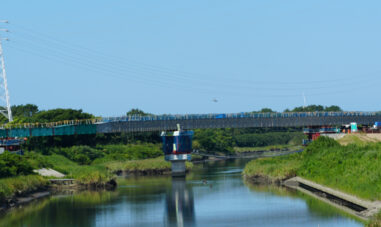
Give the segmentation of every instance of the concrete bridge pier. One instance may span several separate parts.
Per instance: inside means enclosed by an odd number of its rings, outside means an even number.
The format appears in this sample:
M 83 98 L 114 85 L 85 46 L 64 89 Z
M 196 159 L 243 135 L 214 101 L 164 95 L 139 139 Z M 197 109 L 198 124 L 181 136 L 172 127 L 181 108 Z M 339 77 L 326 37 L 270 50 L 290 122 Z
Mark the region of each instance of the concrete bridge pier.
M 186 175 L 186 169 L 185 160 L 173 160 L 175 161 L 171 161 L 171 164 L 172 176 L 177 177 L 182 177 Z
M 191 155 L 189 154 L 171 154 L 165 156 L 165 160 L 171 162 L 171 166 L 172 176 L 177 177 L 182 177 L 186 175 L 186 161 L 191 159 Z

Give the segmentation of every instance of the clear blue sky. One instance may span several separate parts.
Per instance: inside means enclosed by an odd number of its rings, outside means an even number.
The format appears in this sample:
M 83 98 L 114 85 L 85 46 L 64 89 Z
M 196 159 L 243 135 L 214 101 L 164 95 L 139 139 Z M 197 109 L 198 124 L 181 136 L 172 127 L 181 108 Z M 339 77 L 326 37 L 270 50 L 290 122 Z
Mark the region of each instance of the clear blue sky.
M 123 0 L 103 1 L 84 1 L 72 0 L 58 1 L 2 0 L 0 4 L 0 19 L 7 19 L 10 23 L 2 26 L 12 31 L 6 35 L 12 40 L 4 44 L 9 87 L 12 104 L 36 103 L 42 109 L 62 107 L 80 108 L 87 112 L 104 116 L 118 116 L 133 108 L 139 108 L 152 113 L 211 113 L 252 111 L 267 107 L 280 111 L 285 109 L 303 105 L 303 91 L 309 104 L 339 105 L 346 110 L 381 110 L 381 1 L 317 1 L 294 0 L 264 1 L 260 0 L 234 1 L 174 1 L 127 1 Z M 219 102 L 212 102 L 215 97 Z

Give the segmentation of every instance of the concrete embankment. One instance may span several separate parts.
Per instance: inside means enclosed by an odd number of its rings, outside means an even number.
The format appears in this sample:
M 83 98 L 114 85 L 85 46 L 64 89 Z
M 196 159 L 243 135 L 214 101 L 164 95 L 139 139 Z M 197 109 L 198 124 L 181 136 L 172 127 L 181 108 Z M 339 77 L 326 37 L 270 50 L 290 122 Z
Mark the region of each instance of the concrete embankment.
M 361 199 L 352 195 L 347 194 L 342 192 L 316 183 L 299 177 L 294 177 L 287 180 L 283 181 L 282 185 L 287 187 L 296 189 L 328 203 L 345 211 L 363 219 L 367 220 L 374 215 L 378 213 L 381 209 L 381 201 L 370 201 Z

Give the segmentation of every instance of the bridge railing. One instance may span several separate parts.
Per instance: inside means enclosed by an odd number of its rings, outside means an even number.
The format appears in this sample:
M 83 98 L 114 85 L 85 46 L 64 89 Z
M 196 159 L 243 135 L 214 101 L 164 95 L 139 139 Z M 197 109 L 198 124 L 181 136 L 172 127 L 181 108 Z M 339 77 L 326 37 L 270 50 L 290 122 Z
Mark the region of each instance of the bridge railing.
M 119 117 L 107 117 L 102 119 L 103 122 L 114 122 L 137 121 L 145 121 L 168 120 L 190 120 L 213 119 L 225 119 L 248 118 L 293 118 L 297 117 L 301 118 L 306 117 L 349 117 L 368 116 L 372 116 L 381 115 L 381 113 L 377 112 L 289 112 L 285 113 L 241 113 L 219 114 L 195 114 L 173 115 L 161 115 L 145 116 L 135 115 Z
M 0 129 L 27 128 L 53 128 L 62 126 L 79 125 L 91 125 L 112 122 L 120 122 L 143 121 L 157 121 L 180 120 L 191 120 L 214 119 L 226 119 L 249 118 L 293 118 L 316 117 L 348 117 L 371 116 L 381 116 L 381 112 L 288 112 L 284 113 L 239 113 L 209 114 L 205 114 L 163 115 L 159 115 L 143 116 L 137 115 L 117 117 L 109 117 L 88 119 L 76 120 L 66 120 L 57 122 L 37 123 L 11 123 L 0 125 Z
M 0 125 L 0 129 L 4 129 L 23 128 L 52 128 L 61 126 L 82 125 L 91 125 L 99 123 L 103 123 L 103 119 L 99 117 L 97 118 L 90 119 L 70 120 L 66 120 L 55 122 L 46 122 L 42 123 L 38 122 L 34 123 L 23 123 L 13 122 L 5 124 Z

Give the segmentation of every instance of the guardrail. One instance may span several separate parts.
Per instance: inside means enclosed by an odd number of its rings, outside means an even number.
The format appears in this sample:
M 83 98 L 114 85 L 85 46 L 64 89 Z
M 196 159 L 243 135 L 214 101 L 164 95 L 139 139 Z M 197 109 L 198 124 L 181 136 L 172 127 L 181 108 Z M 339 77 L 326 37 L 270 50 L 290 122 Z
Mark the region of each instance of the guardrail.
M 90 125 L 94 124 L 101 123 L 103 122 L 102 118 L 94 118 L 92 119 L 71 120 L 65 120 L 56 122 L 52 122 L 40 123 L 39 122 L 35 123 L 15 123 L 13 122 L 5 124 L 0 125 L 0 129 L 29 128 L 52 128 L 61 126 L 65 126 L 86 125 Z
M 214 119 L 232 119 L 251 118 L 255 119 L 260 118 L 295 118 L 318 117 L 350 117 L 373 116 L 381 116 L 381 112 L 287 112 L 285 113 L 240 113 L 218 114 L 195 114 L 173 115 L 159 115 L 145 116 L 137 115 L 118 117 L 110 117 L 76 120 L 66 120 L 57 122 L 37 123 L 11 123 L 0 125 L 0 129 L 36 128 L 54 128 L 63 126 L 89 125 L 113 122 L 117 122 L 156 121 L 179 120 L 191 120 Z
M 293 118 L 297 117 L 301 118 L 306 117 L 348 117 L 371 116 L 381 116 L 381 112 L 292 112 L 286 113 L 244 113 L 222 114 L 196 114 L 174 115 L 162 115 L 144 116 L 136 115 L 120 117 L 110 117 L 102 118 L 102 121 L 106 123 L 109 122 L 114 122 L 137 121 L 146 121 L 169 120 L 189 120 L 212 119 L 225 119 L 248 118 Z

